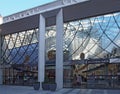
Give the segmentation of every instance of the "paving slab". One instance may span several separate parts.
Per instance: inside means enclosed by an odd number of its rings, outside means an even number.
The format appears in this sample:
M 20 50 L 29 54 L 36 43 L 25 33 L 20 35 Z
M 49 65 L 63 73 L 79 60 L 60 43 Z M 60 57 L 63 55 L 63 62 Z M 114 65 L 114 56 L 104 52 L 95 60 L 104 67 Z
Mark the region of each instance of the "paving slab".
M 0 94 L 120 94 L 120 89 L 115 89 L 117 90 L 113 89 L 114 90 L 110 89 L 77 89 L 73 88 L 75 89 L 71 88 L 64 88 L 59 90 L 53 91 L 55 92 L 51 91 L 47 91 L 39 90 L 37 91 L 32 88 L 34 87 L 22 86 L 14 86 L 0 85 Z

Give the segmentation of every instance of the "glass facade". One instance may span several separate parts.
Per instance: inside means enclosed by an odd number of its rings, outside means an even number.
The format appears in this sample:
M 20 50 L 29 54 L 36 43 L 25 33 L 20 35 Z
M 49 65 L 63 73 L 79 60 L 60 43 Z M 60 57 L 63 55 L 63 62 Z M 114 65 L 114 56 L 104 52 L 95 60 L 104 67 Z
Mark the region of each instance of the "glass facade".
M 79 20 L 75 21 L 66 23 L 64 23 L 63 47 L 64 71 L 64 87 L 75 87 L 88 88 L 86 87 L 94 88 L 98 87 L 105 88 L 120 88 L 120 62 L 118 63 L 113 62 L 111 63 L 110 64 L 109 59 L 116 58 L 120 58 L 120 14 L 119 12 L 117 13 L 110 14 Z M 4 84 L 30 85 L 31 85 L 36 81 L 38 77 L 37 72 L 38 74 L 38 65 L 37 67 L 38 61 L 38 28 L 33 29 L 25 31 L 17 32 L 19 33 L 10 34 L 2 36 L 1 41 L 3 41 L 1 45 L 2 49 L 1 48 L 2 54 L 2 63 L 1 63 L 4 67 L 3 71 L 4 71 L 3 75 L 4 79 Z M 55 80 L 55 71 L 56 49 L 56 26 L 46 27 L 45 42 L 45 59 L 46 63 L 45 71 L 45 75 L 48 76 L 49 80 Z M 79 84 L 76 79 L 80 75 L 79 79 L 80 83 Z

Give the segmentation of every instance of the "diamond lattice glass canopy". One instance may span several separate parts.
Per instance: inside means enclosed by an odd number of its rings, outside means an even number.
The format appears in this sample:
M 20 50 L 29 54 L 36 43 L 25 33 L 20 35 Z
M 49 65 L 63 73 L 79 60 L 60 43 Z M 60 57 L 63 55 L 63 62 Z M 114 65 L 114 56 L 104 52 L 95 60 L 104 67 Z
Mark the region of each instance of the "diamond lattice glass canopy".
M 120 55 L 120 13 L 112 13 L 114 14 L 110 14 L 94 17 L 81 20 L 74 21 L 72 22 L 64 23 L 64 27 L 63 44 L 63 51 L 67 51 L 67 58 L 64 59 L 69 60 L 81 59 L 80 58 L 80 54 L 83 53 L 85 54 L 85 59 L 94 58 L 108 58 L 119 57 Z M 2 47 L 2 58 L 3 62 L 1 63 L 12 64 L 19 64 L 26 63 L 26 62 L 32 65 L 38 63 L 38 31 L 39 31 L 36 27 L 36 29 L 24 31 L 22 31 L 18 33 L 11 34 L 3 36 L 2 37 L 2 42 L 3 40 Z M 56 26 L 46 27 L 46 35 L 45 33 L 46 39 L 46 53 L 51 50 L 56 50 Z

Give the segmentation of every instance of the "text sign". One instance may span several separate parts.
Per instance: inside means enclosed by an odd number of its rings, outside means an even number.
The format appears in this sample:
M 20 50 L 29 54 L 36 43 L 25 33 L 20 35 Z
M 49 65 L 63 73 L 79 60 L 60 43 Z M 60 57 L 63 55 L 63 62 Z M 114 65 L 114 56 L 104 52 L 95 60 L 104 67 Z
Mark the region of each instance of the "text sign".
M 108 59 L 90 59 L 86 62 L 89 64 L 96 64 L 105 63 L 109 63 L 111 61 Z
M 112 58 L 114 59 L 110 59 L 110 63 L 120 63 L 120 58 Z
M 90 0 L 62 0 L 62 3 L 65 5 L 73 4 L 83 2 L 88 1 Z

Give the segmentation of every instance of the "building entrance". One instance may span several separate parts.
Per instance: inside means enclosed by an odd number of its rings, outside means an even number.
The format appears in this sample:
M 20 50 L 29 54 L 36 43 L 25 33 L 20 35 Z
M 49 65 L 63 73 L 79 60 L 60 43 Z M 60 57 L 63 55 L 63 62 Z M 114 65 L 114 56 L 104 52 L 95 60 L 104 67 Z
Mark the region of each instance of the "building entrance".
M 64 87 L 68 87 L 81 88 L 120 88 L 120 64 L 116 64 L 104 63 L 94 64 L 90 63 L 92 64 L 77 64 L 71 65 L 71 71 L 64 71 L 64 77 L 66 77 L 68 78 L 64 78 Z
M 38 78 L 38 76 L 37 67 L 35 66 L 25 66 L 21 64 L 22 65 L 15 65 L 8 67 L 4 68 L 3 71 L 3 77 L 4 81 L 3 79 L 3 84 L 8 85 L 21 85 L 24 86 L 22 85 L 32 86 L 34 82 L 36 82 Z
M 88 64 L 89 63 L 81 64 L 76 64 L 74 63 L 70 65 L 64 65 L 64 69 L 63 78 L 64 88 L 120 88 L 120 64 L 118 63 L 102 63 L 94 64 L 92 63 Z M 37 67 L 35 66 L 28 67 L 24 66 L 24 69 L 22 65 L 20 66 L 15 65 L 10 67 L 7 68 L 7 67 L 3 69 L 3 83 L 6 85 L 23 85 L 32 86 L 35 81 L 37 81 L 38 77 Z M 51 82 L 55 82 L 55 65 L 48 65 L 50 66 L 46 66 L 45 71 L 45 80 L 47 80 Z

